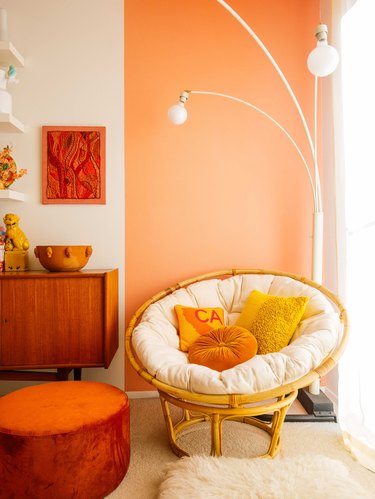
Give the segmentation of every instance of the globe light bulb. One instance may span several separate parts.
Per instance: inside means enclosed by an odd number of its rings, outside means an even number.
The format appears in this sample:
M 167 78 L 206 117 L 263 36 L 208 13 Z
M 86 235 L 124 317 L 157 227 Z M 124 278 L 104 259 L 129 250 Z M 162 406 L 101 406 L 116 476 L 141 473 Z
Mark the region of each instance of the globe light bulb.
M 327 76 L 333 73 L 336 69 L 338 65 L 339 61 L 339 56 L 337 51 L 334 47 L 329 45 L 324 41 L 322 42 L 318 42 L 317 46 L 309 55 L 307 61 L 307 65 L 309 70 L 312 74 L 316 76 L 321 77 Z
M 169 108 L 168 112 L 168 116 L 171 122 L 176 125 L 180 125 L 184 123 L 186 121 L 187 117 L 187 111 L 184 105 L 184 103 L 180 102 L 179 103 Z
M 318 41 L 317 46 L 309 55 L 307 61 L 307 65 L 310 72 L 315 76 L 322 77 L 332 74 L 337 68 L 339 61 L 339 55 L 336 49 L 328 44 L 328 29 L 327 25 L 321 23 L 316 26 L 315 35 Z

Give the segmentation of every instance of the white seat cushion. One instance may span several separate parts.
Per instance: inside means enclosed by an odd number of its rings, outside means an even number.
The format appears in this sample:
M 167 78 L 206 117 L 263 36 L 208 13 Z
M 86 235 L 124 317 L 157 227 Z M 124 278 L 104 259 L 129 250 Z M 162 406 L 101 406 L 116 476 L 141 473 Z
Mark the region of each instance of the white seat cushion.
M 282 276 L 251 274 L 242 274 L 222 280 L 214 279 L 199 282 L 178 290 L 153 304 L 144 312 L 141 321 L 133 331 L 132 343 L 139 359 L 149 373 L 164 383 L 185 390 L 207 394 L 231 394 L 236 393 L 251 394 L 272 389 L 297 380 L 321 364 L 338 343 L 342 333 L 338 312 L 328 298 L 318 290 L 291 278 Z M 230 369 L 220 372 L 195 364 L 190 364 L 186 353 L 179 350 L 178 323 L 174 308 L 177 304 L 194 307 L 220 307 L 224 309 L 225 324 L 230 325 L 234 323 L 242 310 L 248 297 L 253 289 L 276 296 L 306 296 L 310 298 L 306 310 L 290 344 L 279 352 L 256 356 L 249 360 Z

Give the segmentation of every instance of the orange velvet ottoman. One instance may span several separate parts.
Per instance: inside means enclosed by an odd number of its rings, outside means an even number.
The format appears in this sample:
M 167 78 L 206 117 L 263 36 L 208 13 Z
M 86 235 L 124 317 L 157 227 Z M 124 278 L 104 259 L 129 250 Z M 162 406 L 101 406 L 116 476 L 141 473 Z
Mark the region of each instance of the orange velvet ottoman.
M 129 406 L 128 399 L 124 392 L 111 385 L 95 382 L 73 381 L 64 381 L 44 384 L 21 389 L 0 398 L 0 499 L 97 499 L 105 497 L 119 485 L 126 473 L 130 457 Z

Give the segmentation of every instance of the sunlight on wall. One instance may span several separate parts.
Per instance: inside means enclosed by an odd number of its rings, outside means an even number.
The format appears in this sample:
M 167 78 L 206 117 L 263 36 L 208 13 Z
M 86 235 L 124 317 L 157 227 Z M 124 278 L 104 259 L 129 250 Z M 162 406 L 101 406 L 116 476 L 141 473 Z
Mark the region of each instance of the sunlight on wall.
M 373 396 L 373 353 L 375 345 L 375 329 L 372 315 L 374 307 L 373 286 L 375 278 L 375 200 L 374 135 L 373 118 L 375 114 L 375 68 L 373 62 L 375 39 L 373 24 L 375 17 L 375 2 L 371 0 L 359 0 L 344 16 L 342 26 L 342 70 L 344 113 L 344 140 L 346 185 L 345 194 L 347 258 L 346 265 L 346 304 L 350 315 L 351 333 L 350 347 L 344 358 L 340 373 L 345 381 L 340 398 L 347 424 L 358 431 L 356 437 L 375 448 L 375 420 L 373 416 L 375 408 L 375 400 Z

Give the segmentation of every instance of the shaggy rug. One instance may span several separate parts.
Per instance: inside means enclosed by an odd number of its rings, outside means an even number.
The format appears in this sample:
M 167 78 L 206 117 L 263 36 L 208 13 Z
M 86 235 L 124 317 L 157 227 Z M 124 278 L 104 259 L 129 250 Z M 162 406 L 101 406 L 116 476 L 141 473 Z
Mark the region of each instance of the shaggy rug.
M 348 499 L 369 499 L 369 496 L 360 485 L 350 478 L 348 469 L 343 463 L 324 456 L 312 456 L 306 455 L 292 458 L 275 458 L 274 460 L 258 458 L 252 459 L 229 458 L 223 457 L 217 458 L 202 456 L 185 457 L 176 462 L 171 463 L 165 471 L 165 475 L 159 491 L 159 499 L 321 499 L 333 498 Z

